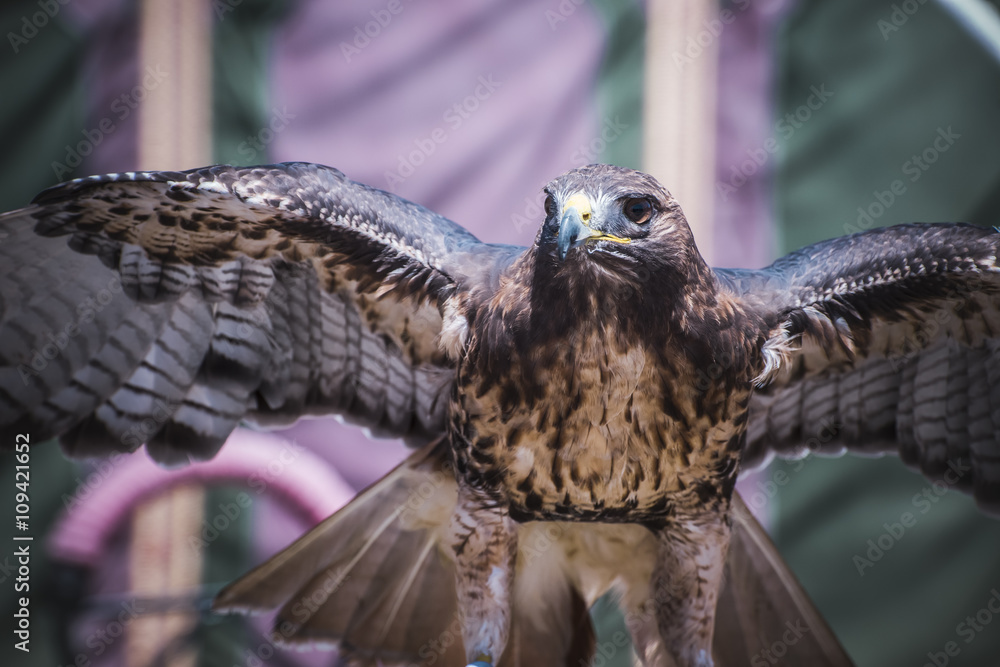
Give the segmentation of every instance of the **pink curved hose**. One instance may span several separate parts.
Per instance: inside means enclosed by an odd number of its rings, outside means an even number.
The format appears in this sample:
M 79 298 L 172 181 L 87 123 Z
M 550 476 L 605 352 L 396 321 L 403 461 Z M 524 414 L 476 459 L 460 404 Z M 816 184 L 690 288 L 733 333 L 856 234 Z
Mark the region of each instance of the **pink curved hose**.
M 225 484 L 246 487 L 251 495 L 268 493 L 315 525 L 348 502 L 356 493 L 329 464 L 307 449 L 273 434 L 236 429 L 215 459 L 174 470 L 161 469 L 142 451 L 101 462 L 71 497 L 64 497 L 65 508 L 49 535 L 48 550 L 54 559 L 90 567 L 97 565 L 101 560 L 104 544 L 140 502 L 180 485 L 195 482 L 214 485 Z

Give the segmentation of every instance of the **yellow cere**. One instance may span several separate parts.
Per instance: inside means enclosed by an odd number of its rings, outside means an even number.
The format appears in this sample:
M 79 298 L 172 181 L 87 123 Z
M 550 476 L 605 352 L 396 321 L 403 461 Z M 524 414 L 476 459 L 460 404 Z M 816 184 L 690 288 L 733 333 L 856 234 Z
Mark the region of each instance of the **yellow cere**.
M 586 223 L 591 219 L 592 213 L 592 209 L 590 200 L 588 196 L 581 192 L 577 192 L 568 199 L 563 209 L 563 213 L 574 207 L 579 212 L 582 221 Z
M 592 233 L 587 237 L 587 241 L 608 240 L 624 244 L 628 244 L 631 240 L 627 238 L 620 237 L 595 230 L 586 224 L 591 220 L 592 214 L 591 202 L 588 196 L 581 192 L 577 192 L 568 199 L 563 209 L 563 213 L 572 208 L 576 209 L 585 225 Z

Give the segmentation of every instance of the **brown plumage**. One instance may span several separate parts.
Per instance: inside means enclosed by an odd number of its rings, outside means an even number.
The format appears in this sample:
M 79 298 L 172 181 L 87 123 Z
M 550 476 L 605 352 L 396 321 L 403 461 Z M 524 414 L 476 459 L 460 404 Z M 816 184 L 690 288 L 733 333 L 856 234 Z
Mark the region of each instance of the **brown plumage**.
M 332 643 L 346 664 L 407 663 L 458 665 L 480 657 L 501 665 L 580 664 L 595 650 L 587 609 L 606 590 L 618 591 L 638 658 L 647 665 L 744 665 L 789 623 L 801 618 L 809 630 L 788 657 L 806 665 L 842 665 L 848 660 L 732 490 L 742 465 L 813 449 L 894 450 L 933 477 L 960 466 L 965 488 L 990 512 L 1000 508 L 1000 394 L 997 232 L 961 225 L 901 226 L 817 244 L 759 271 L 713 270 L 702 261 L 678 203 L 653 179 L 637 172 L 597 164 L 567 173 L 547 186 L 546 218 L 531 249 L 483 244 L 449 220 L 324 167 L 295 163 L 265 167 L 120 174 L 73 181 L 45 192 L 28 208 L 0 216 L 7 240 L 0 248 L 0 432 L 32 431 L 35 440 L 57 436 L 70 454 L 94 455 L 141 445 L 166 464 L 212 456 L 241 418 L 281 424 L 304 414 L 335 413 L 426 447 L 339 513 L 219 595 L 218 609 L 281 609 L 276 630 L 281 641 Z

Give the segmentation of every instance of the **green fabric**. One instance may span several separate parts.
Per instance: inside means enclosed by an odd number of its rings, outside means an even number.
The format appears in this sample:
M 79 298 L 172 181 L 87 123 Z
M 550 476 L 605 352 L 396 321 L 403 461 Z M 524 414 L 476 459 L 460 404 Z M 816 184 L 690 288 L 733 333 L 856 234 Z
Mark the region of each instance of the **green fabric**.
M 206 597 L 213 595 L 224 586 L 248 571 L 254 564 L 251 559 L 253 534 L 257 497 L 245 488 L 206 486 L 205 506 L 200 540 L 203 563 L 202 577 Z M 207 614 L 201 618 L 202 627 L 198 637 L 199 653 L 198 664 L 204 667 L 239 664 L 246 656 L 246 648 L 256 649 L 259 643 L 250 629 L 245 616 Z
M 269 105 L 268 78 L 271 40 L 274 29 L 291 6 L 287 1 L 243 0 L 239 2 L 222 0 L 212 4 L 217 14 L 213 36 L 213 125 L 214 159 L 216 163 L 247 165 L 268 163 L 270 159 L 266 141 L 268 124 L 273 112 Z
M 639 3 L 608 0 L 593 0 L 592 5 L 604 24 L 606 33 L 604 54 L 598 77 L 596 94 L 602 125 L 625 126 L 605 147 L 598 157 L 599 162 L 637 169 L 641 168 L 643 130 L 643 95 L 645 66 L 645 17 Z
M 52 17 L 35 17 L 41 11 L 37 1 L 20 0 L 0 6 L 0 29 L 5 40 L 0 50 L 0 89 L 6 91 L 0 110 L 0 144 L 4 153 L 0 165 L 0 211 L 25 206 L 38 191 L 58 181 L 51 167 L 53 161 L 65 162 L 68 147 L 84 139 L 80 130 L 85 127 L 84 91 L 79 71 L 84 45 L 81 36 L 57 13 Z M 29 490 L 30 508 L 29 531 L 14 531 L 15 458 L 8 450 L 0 459 L 0 487 L 4 491 L 0 509 L 0 540 L 4 545 L 0 555 L 0 613 L 5 641 L 0 642 L 0 664 L 48 667 L 64 660 L 59 645 L 57 621 L 62 610 L 58 595 L 60 588 L 52 562 L 46 555 L 44 535 L 63 507 L 62 495 L 72 493 L 79 470 L 62 456 L 57 446 L 31 448 Z M 13 620 L 17 599 L 26 593 L 30 598 L 30 654 L 14 648 Z M 14 534 L 31 535 L 28 591 L 16 591 L 19 564 L 13 553 L 22 543 L 12 541 Z
M 776 202 L 782 251 L 870 226 L 913 221 L 965 220 L 985 225 L 1000 225 L 1000 65 L 936 2 L 808 1 L 800 2 L 786 21 L 779 40 L 778 118 L 806 103 L 813 87 L 823 86 L 834 94 L 785 140 L 777 175 Z M 973 635 L 963 620 L 985 608 L 994 589 L 1000 589 L 1000 522 L 979 515 L 971 499 L 952 491 L 935 503 L 913 498 L 931 485 L 890 456 L 884 459 L 808 459 L 782 491 L 775 527 L 778 546 L 858 665 L 922 665 L 934 658 L 954 666 L 995 665 L 1000 655 L 1000 617 Z M 949 129 L 960 136 L 924 171 L 912 160 Z M 892 547 L 867 567 L 868 540 L 879 541 Z M 891 529 L 898 534 L 903 513 L 911 513 L 914 522 L 897 538 L 883 536 Z M 949 641 L 954 643 L 952 657 L 944 653 Z M 900 194 L 889 196 L 895 180 Z M 872 223 L 858 212 L 866 208 Z
M 82 132 L 86 125 L 83 81 L 79 71 L 84 51 L 84 40 L 57 12 L 53 18 L 35 19 L 43 26 L 37 29 L 31 21 L 41 11 L 36 1 L 18 0 L 4 3 L 0 9 L 0 28 L 4 37 L 0 52 L 3 65 L 0 69 L 0 89 L 5 90 L 3 103 L 0 107 L 0 144 L 4 153 L 0 165 L 0 210 L 9 210 L 26 205 L 39 190 L 71 176 L 57 179 L 50 165 L 53 161 L 64 162 L 72 146 L 85 139 Z

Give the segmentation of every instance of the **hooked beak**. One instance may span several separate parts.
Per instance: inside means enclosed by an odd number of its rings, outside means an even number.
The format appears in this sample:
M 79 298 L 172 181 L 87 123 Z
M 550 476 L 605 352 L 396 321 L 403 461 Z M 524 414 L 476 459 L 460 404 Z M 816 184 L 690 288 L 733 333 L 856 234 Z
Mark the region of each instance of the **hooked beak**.
M 558 253 L 560 261 L 564 261 L 569 250 L 584 244 L 587 239 L 601 236 L 598 232 L 585 225 L 580 212 L 575 206 L 567 206 L 563 213 L 560 223 L 557 244 Z
M 560 261 L 564 261 L 569 251 L 584 244 L 589 240 L 608 240 L 625 244 L 629 243 L 630 239 L 618 237 L 592 228 L 588 224 L 592 218 L 592 209 L 589 198 L 582 193 L 577 193 L 570 197 L 563 209 L 557 240 L 557 248 Z

